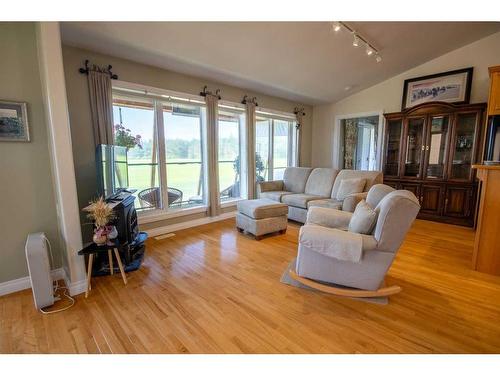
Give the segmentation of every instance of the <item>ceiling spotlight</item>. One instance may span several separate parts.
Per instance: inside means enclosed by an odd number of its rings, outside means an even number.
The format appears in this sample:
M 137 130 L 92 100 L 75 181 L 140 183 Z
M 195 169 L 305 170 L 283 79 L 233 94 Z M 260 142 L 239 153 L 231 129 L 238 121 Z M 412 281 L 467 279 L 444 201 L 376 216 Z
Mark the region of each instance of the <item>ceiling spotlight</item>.
M 355 34 L 354 33 L 353 42 L 354 43 L 352 43 L 354 47 L 358 47 L 359 45 L 359 37 Z
M 334 22 L 333 26 L 333 30 L 336 32 L 337 32 L 341 29 L 341 25 L 340 22 Z
M 366 47 L 366 54 L 369 56 L 371 56 L 373 53 L 374 52 L 372 48 L 367 44 Z
M 377 52 L 376 55 L 375 59 L 377 63 L 380 63 L 382 60 L 382 58 Z

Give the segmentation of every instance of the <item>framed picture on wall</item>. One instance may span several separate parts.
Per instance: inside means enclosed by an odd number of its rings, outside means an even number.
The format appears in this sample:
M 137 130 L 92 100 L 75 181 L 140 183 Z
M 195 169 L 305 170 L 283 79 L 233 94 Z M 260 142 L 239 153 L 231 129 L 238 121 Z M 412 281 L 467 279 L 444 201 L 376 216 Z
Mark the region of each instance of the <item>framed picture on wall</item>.
M 27 142 L 30 140 L 27 114 L 27 104 L 22 102 L 18 102 L 0 101 L 0 141 L 16 141 Z
M 451 71 L 425 76 L 409 79 L 404 81 L 402 106 L 402 110 L 421 104 L 433 101 L 439 101 L 457 104 L 464 104 L 469 103 L 473 71 L 473 67 Z

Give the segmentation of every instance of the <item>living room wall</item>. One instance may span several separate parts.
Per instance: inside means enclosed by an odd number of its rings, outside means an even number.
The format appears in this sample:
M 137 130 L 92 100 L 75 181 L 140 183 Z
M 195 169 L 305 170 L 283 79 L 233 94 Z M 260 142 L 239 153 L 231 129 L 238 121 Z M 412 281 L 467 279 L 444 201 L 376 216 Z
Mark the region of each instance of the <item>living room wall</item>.
M 57 224 L 55 194 L 53 188 L 47 132 L 38 63 L 35 23 L 0 23 L 0 48 L 2 55 L 0 62 L 0 100 L 26 102 L 31 142 L 1 142 L 0 151 L 0 171 L 3 181 L 1 185 L 0 204 L 3 211 L 0 217 L 1 238 L 0 253 L 0 283 L 28 276 L 24 247 L 28 233 L 45 232 L 51 243 L 56 267 L 60 267 L 62 263 L 61 254 L 61 241 Z
M 489 83 L 488 66 L 500 65 L 500 33 L 496 33 L 434 59 L 335 103 L 313 107 L 313 125 L 312 144 L 315 146 L 312 151 L 312 166 L 332 167 L 333 151 L 333 134 L 336 116 L 347 115 L 368 112 L 396 112 L 401 110 L 401 105 L 404 80 L 412 78 L 452 70 L 474 66 L 470 103 L 486 102 L 488 97 Z
M 226 85 L 202 78 L 182 74 L 91 51 L 70 46 L 63 45 L 63 55 L 68 103 L 70 118 L 78 196 L 80 207 L 86 206 L 89 200 L 96 196 L 97 186 L 95 160 L 95 148 L 94 144 L 87 81 L 86 76 L 79 73 L 78 69 L 83 66 L 84 61 L 88 58 L 92 64 L 106 65 L 111 64 L 113 68 L 113 72 L 117 74 L 120 80 L 165 89 L 196 95 L 202 90 L 203 86 L 208 85 L 210 89 L 220 88 L 222 99 L 239 103 L 245 95 L 256 96 L 261 107 L 282 111 L 291 112 L 299 103 L 292 102 L 284 99 L 265 95 L 241 88 Z M 311 165 L 312 107 L 304 106 L 306 114 L 303 125 L 301 151 L 301 164 L 305 166 Z M 141 225 L 141 229 L 145 230 L 200 218 L 200 213 L 193 216 L 185 216 Z M 90 236 L 90 227 L 83 225 L 84 240 Z M 82 224 L 87 221 L 82 213 Z

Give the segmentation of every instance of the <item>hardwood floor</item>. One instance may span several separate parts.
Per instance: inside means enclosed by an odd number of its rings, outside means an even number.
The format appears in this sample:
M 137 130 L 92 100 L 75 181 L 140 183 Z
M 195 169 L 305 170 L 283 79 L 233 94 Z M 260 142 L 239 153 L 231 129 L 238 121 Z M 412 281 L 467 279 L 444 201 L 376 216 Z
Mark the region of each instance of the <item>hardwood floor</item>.
M 470 229 L 433 222 L 417 221 L 408 235 L 386 279 L 388 285 L 399 284 L 404 290 L 391 298 L 389 305 L 380 305 L 313 292 L 280 283 L 281 274 L 296 254 L 298 226 L 291 223 L 286 234 L 257 241 L 236 231 L 233 219 L 179 232 L 173 237 L 161 240 L 150 239 L 143 268 L 128 275 L 129 284 L 124 286 L 119 275 L 94 278 L 92 290 L 88 299 L 78 296 L 76 305 L 68 311 L 48 316 L 38 313 L 34 308 L 30 289 L 0 298 L 0 352 L 13 353 L 263 353 L 500 353 L 500 278 L 471 271 L 473 233 Z

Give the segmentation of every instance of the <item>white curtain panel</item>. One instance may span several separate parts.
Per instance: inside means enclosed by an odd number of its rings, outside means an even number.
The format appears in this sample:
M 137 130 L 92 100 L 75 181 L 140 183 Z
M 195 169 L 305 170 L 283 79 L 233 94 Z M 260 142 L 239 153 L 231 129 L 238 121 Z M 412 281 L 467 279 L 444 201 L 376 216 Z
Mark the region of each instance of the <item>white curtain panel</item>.
M 88 73 L 89 94 L 95 145 L 104 144 L 113 144 L 113 120 L 112 97 L 112 86 L 109 72 L 103 71 L 97 67 L 94 66 Z
M 208 172 L 207 179 L 209 195 L 209 216 L 217 216 L 220 212 L 220 201 L 219 197 L 220 193 L 219 186 L 218 163 L 218 103 L 219 99 L 217 95 L 206 94 L 205 99 L 207 111 L 207 156 L 208 154 L 207 166 Z
M 256 103 L 247 100 L 246 105 L 246 115 L 247 141 L 247 167 L 248 175 L 247 179 L 248 185 L 248 199 L 252 199 L 256 198 L 256 176 L 255 153 L 255 134 L 256 112 Z
M 296 113 L 295 111 L 297 125 L 296 126 L 296 147 L 295 162 L 295 166 L 300 166 L 301 164 L 301 156 L 300 158 L 301 152 L 301 131 L 303 118 L 305 114 L 302 110 L 296 110 Z

